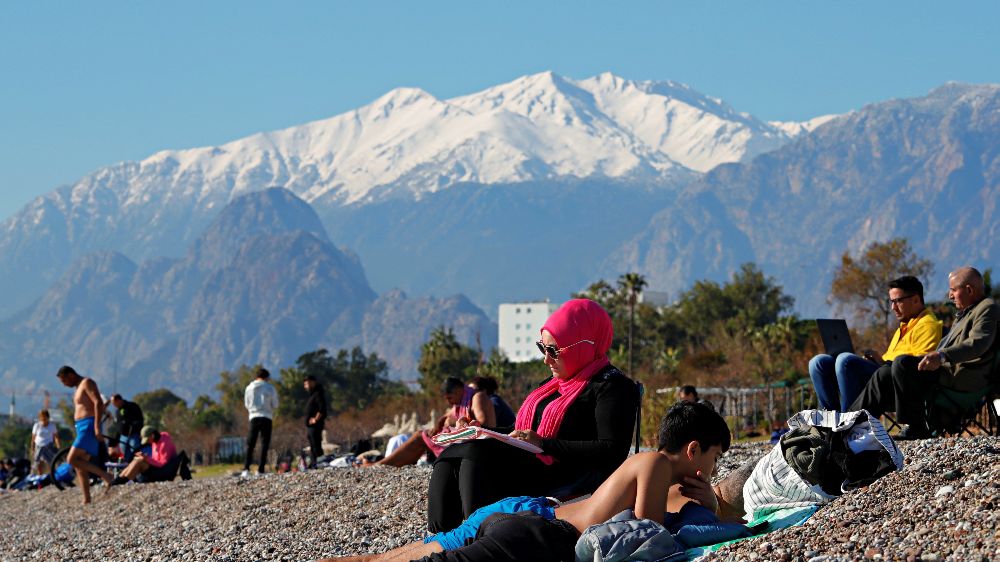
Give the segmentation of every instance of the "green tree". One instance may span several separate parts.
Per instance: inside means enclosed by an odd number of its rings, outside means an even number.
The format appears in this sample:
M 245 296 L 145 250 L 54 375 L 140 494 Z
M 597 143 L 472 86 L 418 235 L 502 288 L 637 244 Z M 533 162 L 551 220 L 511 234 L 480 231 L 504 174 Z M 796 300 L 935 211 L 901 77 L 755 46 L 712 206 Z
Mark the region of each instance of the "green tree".
M 774 322 L 794 304 L 793 298 L 784 294 L 783 289 L 772 277 L 765 276 L 754 263 L 742 264 L 729 282 L 724 285 L 705 280 L 695 282 L 691 289 L 682 293 L 674 309 L 675 321 L 691 341 L 702 344 L 712 332 L 714 326 L 721 323 L 728 329 L 738 333 Z
M 629 311 L 628 334 L 628 376 L 634 376 L 633 349 L 633 335 L 635 323 L 635 309 L 637 301 L 643 290 L 647 285 L 645 277 L 637 273 L 627 273 L 620 276 L 618 280 L 619 291 L 627 303 Z
M 31 425 L 19 419 L 8 419 L 0 430 L 0 456 L 7 457 L 27 457 L 31 438 Z
M 169 389 L 159 389 L 137 394 L 133 397 L 133 401 L 142 408 L 146 425 L 161 426 L 163 421 L 163 414 L 166 409 L 172 405 L 177 404 L 182 404 L 186 408 L 186 402 L 181 398 L 174 394 Z
M 351 409 L 362 410 L 375 400 L 388 395 L 398 395 L 406 392 L 404 385 L 386 379 L 387 364 L 375 354 L 365 355 L 359 346 L 349 350 L 339 350 L 334 357 L 325 349 L 320 349 L 300 355 L 295 366 L 281 371 L 280 381 L 276 383 L 279 394 L 279 415 L 293 418 L 302 416 L 302 408 L 308 399 L 308 394 L 302 384 L 307 376 L 314 376 L 326 394 L 331 415 Z
M 418 369 L 421 376 L 420 383 L 422 390 L 428 394 L 435 394 L 439 392 L 442 384 L 447 377 L 452 376 L 463 378 L 467 378 L 474 374 L 480 360 L 480 353 L 476 350 L 459 342 L 451 329 L 441 326 L 433 330 L 428 341 L 423 344 Z
M 885 243 L 872 243 L 856 258 L 845 252 L 841 258 L 841 263 L 835 272 L 831 286 L 831 299 L 838 302 L 840 307 L 852 309 L 858 317 L 868 317 L 880 313 L 884 323 L 886 343 L 890 340 L 892 329 L 889 322 L 890 304 L 887 297 L 889 281 L 904 275 L 912 275 L 925 282 L 933 271 L 932 262 L 920 257 L 913 251 L 906 238 L 897 238 Z

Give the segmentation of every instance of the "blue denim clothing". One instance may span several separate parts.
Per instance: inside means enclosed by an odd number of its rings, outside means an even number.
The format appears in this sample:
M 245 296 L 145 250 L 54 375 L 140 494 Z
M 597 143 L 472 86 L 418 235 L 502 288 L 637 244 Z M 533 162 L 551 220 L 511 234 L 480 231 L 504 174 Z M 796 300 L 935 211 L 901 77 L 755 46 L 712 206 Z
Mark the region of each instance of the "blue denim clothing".
M 878 367 L 875 363 L 853 354 L 847 353 L 840 353 L 835 360 L 829 355 L 821 354 L 812 358 L 809 363 L 809 373 L 814 385 L 819 401 L 819 408 L 844 412 L 849 411 L 850 407 L 865 387 Z
M 449 531 L 438 533 L 424 539 L 425 544 L 434 541 L 438 542 L 445 551 L 457 549 L 465 545 L 467 540 L 475 538 L 477 532 L 484 519 L 495 513 L 504 513 L 511 514 L 523 511 L 530 511 L 548 520 L 553 520 L 555 516 L 554 507 L 549 499 L 544 497 L 518 496 L 520 497 L 509 497 L 483 507 L 475 511 L 458 527 Z

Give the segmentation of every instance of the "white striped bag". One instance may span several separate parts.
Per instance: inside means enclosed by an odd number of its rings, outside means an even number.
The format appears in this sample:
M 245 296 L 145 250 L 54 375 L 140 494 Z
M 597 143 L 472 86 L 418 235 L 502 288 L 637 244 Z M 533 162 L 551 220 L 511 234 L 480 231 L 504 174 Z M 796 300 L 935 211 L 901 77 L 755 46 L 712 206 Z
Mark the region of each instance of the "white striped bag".
M 824 492 L 820 486 L 808 484 L 786 462 L 779 443 L 763 458 L 758 462 L 743 488 L 744 504 L 747 521 L 753 521 L 758 510 L 822 505 L 836 498 Z M 787 425 L 792 429 L 809 426 L 828 428 L 835 432 L 845 432 L 849 430 L 871 430 L 877 441 L 889 454 L 898 471 L 903 468 L 903 455 L 879 421 L 865 410 L 842 412 L 822 410 L 803 410 L 788 420 Z

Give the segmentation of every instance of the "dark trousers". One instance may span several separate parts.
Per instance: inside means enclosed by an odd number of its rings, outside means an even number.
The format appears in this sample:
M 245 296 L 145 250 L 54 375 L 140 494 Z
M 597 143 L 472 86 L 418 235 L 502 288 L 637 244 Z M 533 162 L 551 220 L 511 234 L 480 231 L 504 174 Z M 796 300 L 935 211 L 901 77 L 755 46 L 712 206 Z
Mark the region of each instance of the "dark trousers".
M 496 513 L 486 518 L 481 525 L 472 543 L 459 549 L 432 554 L 419 562 L 487 562 L 498 561 L 537 562 L 571 562 L 575 560 L 575 545 L 579 537 L 578 531 L 568 523 L 559 519 L 549 520 L 529 511 L 512 514 Z
M 464 519 L 477 509 L 508 497 L 524 495 L 532 496 L 543 495 L 548 467 L 539 461 L 533 454 L 492 439 L 484 439 L 453 445 L 445 449 L 435 462 L 428 490 L 428 530 L 433 533 L 448 531 L 460 525 Z
M 921 358 L 907 355 L 903 355 L 882 366 L 876 371 L 852 406 L 851 410 L 866 409 L 876 418 L 889 411 L 895 412 L 898 422 L 926 427 L 926 403 L 930 396 L 931 391 L 937 383 L 941 375 L 941 370 L 921 371 L 916 368 Z
M 323 426 L 320 422 L 315 425 L 307 426 L 307 436 L 312 457 L 310 466 L 314 466 L 316 463 L 318 458 L 323 455 L 322 446 L 322 436 Z
M 251 463 L 258 436 L 261 438 L 261 452 L 260 461 L 258 469 L 258 473 L 264 473 L 269 449 L 272 431 L 272 420 L 264 417 L 255 417 L 249 421 L 249 431 L 247 439 L 247 447 L 244 468 L 244 470 L 249 470 Z

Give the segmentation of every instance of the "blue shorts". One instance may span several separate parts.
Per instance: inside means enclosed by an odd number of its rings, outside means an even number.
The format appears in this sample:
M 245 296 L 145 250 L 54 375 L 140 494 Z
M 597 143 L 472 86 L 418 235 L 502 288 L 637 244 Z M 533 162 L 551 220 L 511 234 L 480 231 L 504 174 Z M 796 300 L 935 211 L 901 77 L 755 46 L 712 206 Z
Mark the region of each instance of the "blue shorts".
M 450 531 L 439 533 L 423 539 L 425 544 L 434 541 L 439 543 L 445 551 L 457 549 L 465 545 L 467 540 L 474 538 L 484 519 L 495 513 L 506 513 L 511 514 L 523 511 L 530 511 L 548 520 L 555 520 L 555 509 L 550 499 L 543 497 L 520 496 L 507 498 L 480 508 L 467 518 L 461 525 Z
M 99 445 L 94 432 L 95 425 L 95 421 L 94 417 L 86 417 L 75 421 L 76 435 L 72 447 L 83 450 L 89 454 L 92 459 L 96 459 L 98 455 Z

